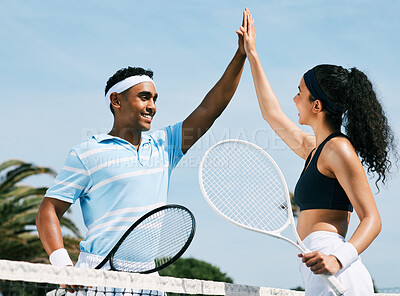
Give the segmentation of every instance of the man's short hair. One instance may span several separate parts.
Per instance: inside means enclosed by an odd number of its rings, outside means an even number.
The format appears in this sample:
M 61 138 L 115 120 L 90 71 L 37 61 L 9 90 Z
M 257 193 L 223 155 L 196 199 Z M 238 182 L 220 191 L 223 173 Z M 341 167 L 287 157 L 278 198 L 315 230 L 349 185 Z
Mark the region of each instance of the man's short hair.
M 109 78 L 106 84 L 105 91 L 105 95 L 106 95 L 109 89 L 119 82 L 129 77 L 134 76 L 146 75 L 150 77 L 151 78 L 153 78 L 153 73 L 154 72 L 149 69 L 146 70 L 140 67 L 132 67 L 128 66 L 127 68 L 123 68 L 119 70 L 113 75 Z M 114 111 L 110 103 L 110 110 L 114 115 Z
M 106 84 L 105 91 L 105 95 L 106 95 L 109 89 L 116 84 L 121 81 L 129 77 L 134 76 L 146 75 L 150 77 L 151 78 L 153 78 L 153 73 L 150 69 L 146 70 L 140 67 L 132 67 L 128 66 L 127 68 L 123 68 L 119 70 L 113 75 L 109 78 Z

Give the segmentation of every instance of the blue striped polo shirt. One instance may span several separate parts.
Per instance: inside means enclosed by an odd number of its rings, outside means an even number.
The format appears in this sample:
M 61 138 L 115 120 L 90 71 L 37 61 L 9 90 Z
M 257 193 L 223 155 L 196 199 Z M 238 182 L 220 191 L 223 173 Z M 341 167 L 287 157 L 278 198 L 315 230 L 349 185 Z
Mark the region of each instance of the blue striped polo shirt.
M 142 134 L 142 139 L 138 150 L 130 143 L 120 138 L 104 134 L 97 135 L 70 150 L 64 166 L 58 174 L 52 186 L 48 190 L 45 196 L 72 203 L 79 199 L 85 224 L 88 229 L 86 237 L 80 244 L 81 251 L 105 257 L 122 235 L 138 218 L 150 210 L 162 205 L 166 204 L 171 172 L 183 155 L 181 148 L 182 140 L 182 122 L 147 134 Z

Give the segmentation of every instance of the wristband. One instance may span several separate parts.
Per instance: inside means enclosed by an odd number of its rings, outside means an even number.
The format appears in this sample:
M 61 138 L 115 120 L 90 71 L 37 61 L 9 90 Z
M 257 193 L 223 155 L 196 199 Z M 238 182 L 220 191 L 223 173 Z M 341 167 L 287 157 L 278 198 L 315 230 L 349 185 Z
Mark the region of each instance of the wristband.
M 50 263 L 54 266 L 73 266 L 73 264 L 66 249 L 65 248 L 61 248 L 54 251 L 50 254 L 49 259 Z
M 331 254 L 337 258 L 341 264 L 343 269 L 347 268 L 349 266 L 358 259 L 358 252 L 354 246 L 350 243 L 349 242 L 345 242 L 345 243 Z

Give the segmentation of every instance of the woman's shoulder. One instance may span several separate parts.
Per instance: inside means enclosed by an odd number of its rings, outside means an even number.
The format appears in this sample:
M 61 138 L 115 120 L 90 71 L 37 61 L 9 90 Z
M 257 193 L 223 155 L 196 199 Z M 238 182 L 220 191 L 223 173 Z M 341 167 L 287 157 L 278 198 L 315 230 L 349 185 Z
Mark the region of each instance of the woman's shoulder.
M 355 150 L 352 144 L 351 143 L 350 139 L 343 134 L 334 137 L 329 140 L 326 144 L 324 149 L 328 150 L 332 152 L 339 153 L 354 152 Z
M 329 140 L 326 144 L 321 155 L 327 162 L 334 166 L 337 165 L 344 166 L 351 163 L 355 160 L 359 161 L 359 159 L 355 149 L 348 138 L 344 136 L 338 136 Z

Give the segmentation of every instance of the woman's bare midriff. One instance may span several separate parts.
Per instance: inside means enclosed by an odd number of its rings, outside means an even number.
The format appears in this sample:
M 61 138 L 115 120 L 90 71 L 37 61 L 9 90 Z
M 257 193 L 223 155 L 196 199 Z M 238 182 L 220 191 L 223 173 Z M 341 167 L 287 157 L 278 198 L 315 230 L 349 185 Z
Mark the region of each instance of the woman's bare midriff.
M 344 237 L 346 236 L 349 221 L 350 217 L 350 212 L 346 211 L 339 210 L 319 209 L 312 209 L 310 210 L 304 210 L 300 212 L 297 223 L 297 229 L 300 239 L 303 240 L 311 233 L 317 231 L 328 231 L 340 234 Z

